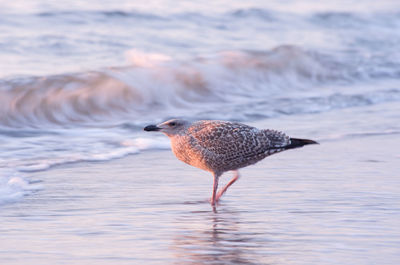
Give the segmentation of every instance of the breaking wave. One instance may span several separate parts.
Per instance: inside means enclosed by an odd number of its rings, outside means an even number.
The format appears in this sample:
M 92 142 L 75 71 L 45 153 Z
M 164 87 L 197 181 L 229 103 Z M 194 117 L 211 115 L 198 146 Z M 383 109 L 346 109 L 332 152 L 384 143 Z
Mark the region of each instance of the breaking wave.
M 361 74 L 342 62 L 333 60 L 332 57 L 303 49 L 299 47 L 286 45 L 265 52 L 245 51 L 231 51 L 195 58 L 185 61 L 175 61 L 166 55 L 158 54 L 148 54 L 133 50 L 127 53 L 131 66 L 107 69 L 93 72 L 40 77 L 23 78 L 3 81 L 0 84 L 0 124 L 4 127 L 32 127 L 89 125 L 93 123 L 122 123 L 126 121 L 134 121 L 140 124 L 144 120 L 177 116 L 196 116 L 204 118 L 225 118 L 238 120 L 250 117 L 265 117 L 283 114 L 317 112 L 335 108 L 372 104 L 379 93 L 379 98 L 386 100 L 399 100 L 400 91 L 395 89 L 351 95 L 346 95 L 336 91 L 321 97 L 314 95 L 313 91 L 320 93 L 324 86 L 334 83 L 338 84 L 352 82 L 375 72 Z M 233 111 L 235 116 L 229 116 Z

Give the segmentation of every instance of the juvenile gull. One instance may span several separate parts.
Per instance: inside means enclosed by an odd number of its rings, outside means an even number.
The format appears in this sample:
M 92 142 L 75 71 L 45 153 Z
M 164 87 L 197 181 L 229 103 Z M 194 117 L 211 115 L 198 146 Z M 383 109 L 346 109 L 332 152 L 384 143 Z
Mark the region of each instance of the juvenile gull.
M 254 164 L 268 156 L 286 150 L 301 147 L 308 144 L 318 144 L 314 140 L 291 138 L 283 133 L 278 131 L 266 129 L 260 129 L 236 122 L 205 120 L 193 122 L 177 119 L 173 119 L 157 125 L 149 125 L 144 128 L 145 131 L 161 131 L 170 138 L 172 150 L 176 157 L 180 160 L 195 167 L 211 172 L 214 178 L 211 204 L 214 206 L 226 191 L 239 177 L 238 169 Z M 226 186 L 217 193 L 219 177 L 226 171 L 234 171 L 234 177 Z

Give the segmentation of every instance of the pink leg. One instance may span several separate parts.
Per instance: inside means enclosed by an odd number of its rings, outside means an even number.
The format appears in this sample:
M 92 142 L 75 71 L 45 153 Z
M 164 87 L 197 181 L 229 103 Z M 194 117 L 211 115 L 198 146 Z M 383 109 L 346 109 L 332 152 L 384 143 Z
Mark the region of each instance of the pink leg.
M 216 198 L 217 203 L 220 198 L 235 181 L 239 178 L 239 174 L 238 170 L 235 170 L 234 176 L 230 182 L 221 190 L 218 193 L 216 197 Z
M 213 173 L 214 180 L 213 185 L 213 189 L 211 201 L 211 205 L 214 206 L 215 206 L 215 205 L 217 201 L 217 195 L 216 197 L 218 187 L 218 183 L 220 175 L 220 174 Z

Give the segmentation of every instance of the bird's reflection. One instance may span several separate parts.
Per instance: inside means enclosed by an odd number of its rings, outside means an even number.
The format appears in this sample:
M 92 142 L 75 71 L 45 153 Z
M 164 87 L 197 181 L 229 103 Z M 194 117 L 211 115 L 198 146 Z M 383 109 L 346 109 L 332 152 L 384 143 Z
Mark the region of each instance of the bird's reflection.
M 255 262 L 256 258 L 253 250 L 259 246 L 255 240 L 256 235 L 248 232 L 241 231 L 241 224 L 238 212 L 218 209 L 217 211 L 191 212 L 181 217 L 180 223 L 184 226 L 176 236 L 173 241 L 173 247 L 176 262 L 174 264 L 211 264 L 216 265 L 221 264 L 260 264 L 260 262 Z

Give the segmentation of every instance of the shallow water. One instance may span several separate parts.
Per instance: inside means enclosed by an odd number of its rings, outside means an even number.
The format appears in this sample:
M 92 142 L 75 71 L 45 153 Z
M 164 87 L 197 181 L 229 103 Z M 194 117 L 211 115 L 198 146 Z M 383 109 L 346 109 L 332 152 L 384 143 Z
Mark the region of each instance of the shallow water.
M 68 8 L 57 2 L 44 0 L 25 2 L 0 2 L 0 157 L 0 217 L 1 223 L 0 262 L 8 264 L 142 264 L 397 264 L 400 257 L 399 216 L 400 82 L 400 6 L 398 1 L 353 1 L 349 10 L 349 1 L 316 4 L 312 1 L 222 1 L 206 5 L 202 2 L 178 3 L 167 1 L 148 1 L 144 4 L 128 1 L 109 2 L 85 1 L 70 1 Z M 166 136 L 142 132 L 143 126 L 182 116 L 188 120 L 215 119 L 239 121 L 262 128 L 282 130 L 292 136 L 317 140 L 322 144 L 276 155 L 242 171 L 243 178 L 231 188 L 215 213 L 207 202 L 212 185 L 209 174 L 180 163 L 171 154 Z
M 27 260 L 34 264 L 48 263 L 57 264 L 288 264 L 396 264 L 400 256 L 400 237 L 399 220 L 400 182 L 398 177 L 399 143 L 399 132 L 342 135 L 342 130 L 355 121 L 334 118 L 332 113 L 299 116 L 296 120 L 291 118 L 260 121 L 257 125 L 288 126 L 296 136 L 310 128 L 314 119 L 329 120 L 330 124 L 339 128 L 337 137 L 321 140 L 321 145 L 306 147 L 272 156 L 255 165 L 241 170 L 241 179 L 232 186 L 214 212 L 207 201 L 212 188 L 212 176 L 208 173 L 188 166 L 177 160 L 170 151 L 151 151 L 108 162 L 90 162 L 61 166 L 42 172 L 32 173 L 31 180 L 40 180 L 42 188 L 18 202 L 2 206 L 0 217 L 3 225 L 1 235 L 8 242 L 1 247 L 0 258 L 10 264 L 22 264 Z M 398 113 L 398 106 L 387 104 L 370 110 L 370 115 L 374 115 Z M 354 120 L 363 120 L 366 111 L 354 112 Z M 313 130 L 323 131 L 326 124 L 322 123 L 313 126 Z M 222 179 L 227 182 L 231 174 L 227 172 Z M 336 112 L 343 118 L 348 111 Z M 384 126 L 381 119 L 374 126 Z
M 119 161 L 107 167 L 91 164 L 76 169 L 64 168 L 39 176 L 46 182 L 46 190 L 38 193 L 17 205 L 10 205 L 2 209 L 3 230 L 1 235 L 7 239 L 7 244 L 2 246 L 1 258 L 9 264 L 21 264 L 27 260 L 36 264 L 44 262 L 82 264 L 249 264 L 397 264 L 400 232 L 398 227 L 399 213 L 399 182 L 388 171 L 388 167 L 394 169 L 394 162 L 356 161 L 358 165 L 366 167 L 364 171 L 353 172 L 353 165 L 328 170 L 331 163 L 323 161 L 313 154 L 314 149 L 302 152 L 308 158 L 299 160 L 297 154 L 290 154 L 242 172 L 243 178 L 228 193 L 216 212 L 204 201 L 211 187 L 211 178 L 197 171 L 185 170 L 187 177 L 174 161 L 162 162 L 169 153 L 139 155 L 135 164 L 144 164 L 133 172 L 129 162 Z M 162 164 L 152 171 L 147 170 L 150 159 L 160 159 Z M 341 151 L 347 143 L 333 147 L 331 143 L 326 144 L 325 152 Z M 372 177 L 370 167 L 384 172 Z M 310 159 L 314 166 L 303 167 Z M 344 157 L 352 156 L 355 152 L 347 152 Z M 334 157 L 336 162 L 347 162 Z M 58 182 L 51 181 L 57 175 Z M 93 175 L 97 184 L 93 184 Z
M 199 3 L 177 5 L 165 12 L 158 1 L 145 6 L 127 2 L 100 4 L 91 0 L 85 4 L 73 1 L 67 10 L 55 3 L 43 0 L 32 3 L 28 10 L 14 3 L 3 3 L 7 8 L 1 9 L 2 44 L 0 66 L 0 143 L 3 151 L 0 155 L 0 204 L 21 199 L 37 186 L 30 185 L 29 172 L 47 169 L 57 165 L 82 161 L 106 161 L 151 149 L 168 149 L 168 143 L 164 138 L 142 133 L 142 128 L 149 123 L 156 123 L 174 117 L 183 117 L 191 120 L 204 119 L 220 119 L 246 122 L 311 113 L 335 112 L 344 109 L 356 110 L 361 107 L 400 102 L 399 30 L 400 20 L 397 1 L 380 1 L 379 8 L 372 1 L 362 5 L 355 4 L 352 11 L 346 10 L 342 2 L 322 5 L 301 1 L 262 3 L 257 2 L 241 3 L 237 2 L 213 4 L 212 10 Z M 384 116 L 386 124 L 398 124 L 398 116 Z M 335 130 L 327 128 L 323 133 L 324 138 L 334 137 Z M 378 128 L 364 126 L 353 129 L 359 133 Z M 311 131 L 304 131 L 304 135 L 310 135 Z M 291 129 L 283 125 L 282 130 Z

